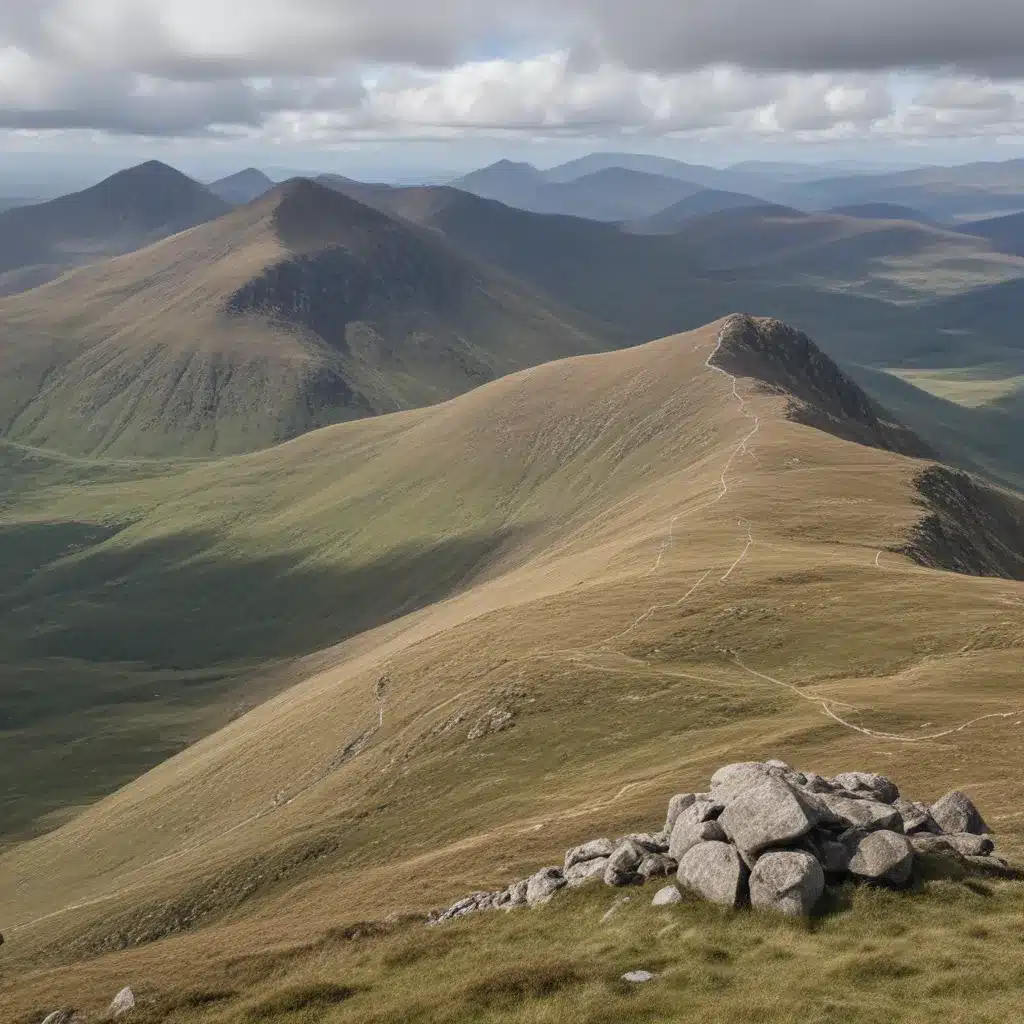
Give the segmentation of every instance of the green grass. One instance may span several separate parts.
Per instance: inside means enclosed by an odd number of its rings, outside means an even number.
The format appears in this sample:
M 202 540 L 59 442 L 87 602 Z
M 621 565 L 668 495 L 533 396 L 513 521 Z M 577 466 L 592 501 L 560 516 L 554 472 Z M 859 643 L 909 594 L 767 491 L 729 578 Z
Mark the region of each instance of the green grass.
M 976 408 L 989 405 L 1024 389 L 1024 375 L 995 373 L 989 368 L 982 366 L 938 369 L 910 369 L 890 368 L 888 372 L 937 397 L 945 399 L 967 408 Z
M 171 991 L 149 995 L 152 1006 L 174 1007 L 148 1020 L 177 1024 L 314 1021 L 326 1024 L 466 1024 L 502 1022 L 617 1024 L 624 1021 L 728 1024 L 919 1024 L 944 1019 L 983 1024 L 1001 1024 L 1016 1019 L 1024 980 L 1024 890 L 1019 882 L 971 882 L 948 876 L 927 881 L 912 894 L 848 887 L 839 892 L 834 912 L 806 923 L 748 911 L 730 912 L 690 899 L 672 908 L 653 909 L 649 902 L 658 885 L 618 892 L 599 885 L 560 896 L 547 907 L 510 913 L 490 912 L 431 929 L 415 922 L 395 923 L 355 934 L 338 932 L 278 954 L 272 963 L 263 956 L 210 963 L 206 984 L 231 990 L 241 977 L 251 981 L 246 991 L 198 1005 Z M 655 981 L 639 985 L 622 982 L 621 974 L 639 968 L 655 973 Z

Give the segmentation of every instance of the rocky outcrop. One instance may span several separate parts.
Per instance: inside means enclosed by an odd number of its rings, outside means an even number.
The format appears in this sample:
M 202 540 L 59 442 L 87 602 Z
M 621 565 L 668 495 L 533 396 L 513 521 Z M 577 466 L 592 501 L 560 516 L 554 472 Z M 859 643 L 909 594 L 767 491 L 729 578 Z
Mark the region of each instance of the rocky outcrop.
M 1019 497 L 977 481 L 965 473 L 940 466 L 932 466 L 917 475 L 914 482 L 919 495 L 917 501 L 926 514 L 915 526 L 908 541 L 898 551 L 922 565 L 971 575 L 1024 580 L 1024 504 Z
M 724 324 L 721 344 L 712 364 L 737 376 L 751 377 L 789 399 L 788 415 L 793 420 L 851 441 L 915 457 L 934 457 L 934 452 L 916 435 L 875 402 L 852 380 L 806 335 L 778 320 L 735 314 Z
M 1013 874 L 1004 861 L 993 855 L 994 841 L 980 812 L 965 793 L 953 791 L 931 805 L 905 799 L 890 778 L 866 772 L 846 772 L 831 779 L 795 770 L 780 761 L 728 764 L 713 775 L 709 793 L 685 793 L 672 797 L 662 831 L 591 840 L 567 851 L 563 868 L 551 867 L 496 893 L 477 893 L 428 918 L 433 925 L 485 909 L 511 909 L 548 903 L 562 888 L 600 882 L 615 887 L 634 885 L 676 873 L 676 885 L 660 888 L 653 905 L 665 908 L 683 900 L 683 891 L 731 908 L 747 905 L 792 916 L 808 916 L 816 910 L 828 885 L 847 881 L 900 888 L 912 882 L 917 858 L 935 855 L 954 858 L 965 868 L 1004 878 Z

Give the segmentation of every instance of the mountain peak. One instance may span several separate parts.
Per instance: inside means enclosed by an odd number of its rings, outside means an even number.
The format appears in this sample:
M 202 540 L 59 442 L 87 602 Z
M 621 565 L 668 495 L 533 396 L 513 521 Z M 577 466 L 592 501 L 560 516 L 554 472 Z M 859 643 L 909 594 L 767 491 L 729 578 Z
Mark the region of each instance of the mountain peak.
M 779 320 L 735 313 L 723 322 L 719 344 L 711 364 L 730 373 L 760 380 L 768 389 L 789 398 L 788 416 L 793 420 L 848 440 L 902 454 L 918 457 L 932 457 L 934 453 L 911 431 L 878 405 L 827 356 L 806 334 Z

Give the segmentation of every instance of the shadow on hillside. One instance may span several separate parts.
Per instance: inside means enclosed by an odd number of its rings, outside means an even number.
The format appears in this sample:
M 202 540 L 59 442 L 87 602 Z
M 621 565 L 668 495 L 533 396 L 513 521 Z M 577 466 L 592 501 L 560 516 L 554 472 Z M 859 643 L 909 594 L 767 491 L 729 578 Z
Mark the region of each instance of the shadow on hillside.
M 71 658 L 92 662 L 135 662 L 153 669 L 187 670 L 242 660 L 247 662 L 309 654 L 450 596 L 479 573 L 496 552 L 523 531 L 509 531 L 449 538 L 432 545 L 394 547 L 371 561 L 358 564 L 314 563 L 315 552 L 224 555 L 222 540 L 211 533 L 188 533 L 129 546 L 99 546 L 75 558 L 35 571 L 21 586 L 6 589 L 0 598 L 0 657 Z M 30 544 L 38 529 L 11 526 L 4 538 L 6 545 Z M 61 545 L 68 541 L 53 523 Z
M 0 733 L 0 844 L 56 827 L 72 808 L 100 798 L 279 690 L 290 679 L 281 662 L 321 649 L 447 597 L 471 583 L 503 545 L 514 542 L 517 531 L 448 539 L 428 547 L 391 549 L 373 561 L 358 565 L 303 564 L 295 555 L 260 553 L 234 559 L 215 553 L 215 535 L 194 533 L 125 548 L 103 545 L 104 533 L 88 523 L 5 525 L 0 536 Z M 80 554 L 57 562 L 74 549 Z

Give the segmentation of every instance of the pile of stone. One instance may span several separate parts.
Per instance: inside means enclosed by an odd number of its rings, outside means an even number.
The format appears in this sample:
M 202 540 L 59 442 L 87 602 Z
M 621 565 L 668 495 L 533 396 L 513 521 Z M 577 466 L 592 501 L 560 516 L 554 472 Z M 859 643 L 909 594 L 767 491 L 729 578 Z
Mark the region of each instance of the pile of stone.
M 616 840 L 596 839 L 568 850 L 562 867 L 549 867 L 498 892 L 478 892 L 430 918 L 433 925 L 479 911 L 534 906 L 548 902 L 559 890 L 598 881 L 617 888 L 675 875 L 677 884 L 660 890 L 653 901 L 659 906 L 682 900 L 680 889 L 728 907 L 750 905 L 799 916 L 811 914 L 829 885 L 850 880 L 902 888 L 912 881 L 916 857 L 940 853 L 988 870 L 1010 870 L 993 852 L 995 844 L 979 811 L 965 793 L 952 792 L 930 805 L 904 799 L 893 781 L 875 774 L 854 771 L 831 778 L 798 771 L 775 760 L 727 765 L 713 775 L 709 792 L 679 794 L 670 800 L 665 825 L 659 832 L 630 835 Z

